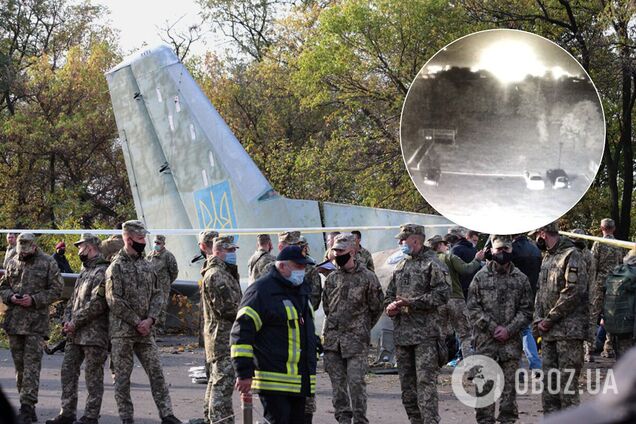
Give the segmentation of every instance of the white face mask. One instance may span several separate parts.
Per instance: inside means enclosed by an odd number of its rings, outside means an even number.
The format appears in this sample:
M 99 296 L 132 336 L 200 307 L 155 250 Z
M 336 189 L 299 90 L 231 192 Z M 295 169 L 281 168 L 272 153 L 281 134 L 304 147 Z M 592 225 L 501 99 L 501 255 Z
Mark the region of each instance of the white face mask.
M 301 270 L 292 270 L 291 273 L 290 277 L 286 279 L 291 282 L 294 286 L 299 286 L 303 283 L 305 274 L 305 270 Z

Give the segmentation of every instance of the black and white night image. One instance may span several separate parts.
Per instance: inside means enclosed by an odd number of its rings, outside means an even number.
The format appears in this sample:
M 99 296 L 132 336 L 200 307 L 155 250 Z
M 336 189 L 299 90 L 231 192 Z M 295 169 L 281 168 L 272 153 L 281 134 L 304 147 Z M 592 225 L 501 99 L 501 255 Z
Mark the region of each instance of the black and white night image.
M 407 95 L 402 113 L 400 130 L 402 154 L 411 178 L 428 203 L 447 218 L 464 227 L 486 233 L 510 234 L 528 231 L 555 220 L 572 208 L 585 193 L 594 179 L 603 155 L 605 126 L 601 102 L 591 79 L 577 61 L 563 49 L 547 39 L 527 32 L 503 29 L 478 32 L 459 39 L 445 47 L 429 60 L 416 76 Z

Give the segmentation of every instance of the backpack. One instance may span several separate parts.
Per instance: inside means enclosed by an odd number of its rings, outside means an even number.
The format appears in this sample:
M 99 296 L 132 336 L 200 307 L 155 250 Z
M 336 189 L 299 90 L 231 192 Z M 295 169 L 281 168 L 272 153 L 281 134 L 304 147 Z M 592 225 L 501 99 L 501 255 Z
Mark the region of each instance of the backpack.
M 625 265 L 621 265 L 615 268 L 607 278 L 605 284 L 604 314 L 605 330 L 611 334 L 634 334 L 635 325 L 636 287 L 636 267 Z

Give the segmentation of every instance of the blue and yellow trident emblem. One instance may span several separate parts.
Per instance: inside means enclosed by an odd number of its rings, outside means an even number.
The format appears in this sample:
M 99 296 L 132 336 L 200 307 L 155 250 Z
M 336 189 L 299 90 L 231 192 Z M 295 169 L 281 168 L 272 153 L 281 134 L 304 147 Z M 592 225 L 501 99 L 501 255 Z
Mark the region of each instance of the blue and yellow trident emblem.
M 230 187 L 227 180 L 222 182 L 199 190 L 194 193 L 195 204 L 200 228 L 229 229 L 237 227 Z

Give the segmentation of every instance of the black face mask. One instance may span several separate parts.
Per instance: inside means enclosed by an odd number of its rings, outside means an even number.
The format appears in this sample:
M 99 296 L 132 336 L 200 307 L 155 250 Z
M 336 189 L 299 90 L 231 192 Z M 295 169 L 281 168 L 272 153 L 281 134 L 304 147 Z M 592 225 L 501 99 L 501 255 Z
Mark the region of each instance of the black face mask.
M 146 244 L 144 243 L 139 243 L 133 240 L 132 245 L 133 250 L 134 250 L 140 255 L 144 252 Z
M 506 265 L 511 262 L 512 258 L 512 252 L 503 251 L 492 255 L 492 259 L 500 265 Z
M 82 263 L 86 263 L 89 259 L 88 260 L 88 255 L 86 254 L 79 254 L 79 258 Z
M 547 247 L 545 239 L 541 237 L 539 237 L 536 241 L 537 247 L 542 251 L 546 251 L 547 249 Z
M 346 253 L 346 254 L 338 256 L 335 257 L 335 260 L 338 267 L 342 267 L 346 265 L 351 257 L 351 255 L 350 253 Z
M 23 262 L 28 260 L 32 258 L 33 257 L 35 253 L 33 252 L 31 253 L 22 253 L 18 254 L 18 259 Z
M 59 255 L 64 255 L 65 253 L 65 249 L 61 249 L 58 251 Z

